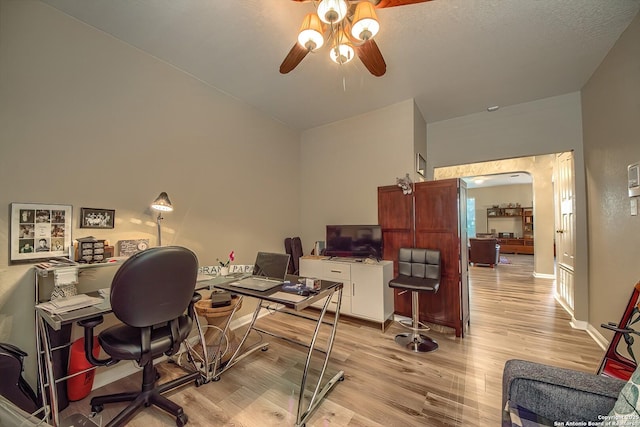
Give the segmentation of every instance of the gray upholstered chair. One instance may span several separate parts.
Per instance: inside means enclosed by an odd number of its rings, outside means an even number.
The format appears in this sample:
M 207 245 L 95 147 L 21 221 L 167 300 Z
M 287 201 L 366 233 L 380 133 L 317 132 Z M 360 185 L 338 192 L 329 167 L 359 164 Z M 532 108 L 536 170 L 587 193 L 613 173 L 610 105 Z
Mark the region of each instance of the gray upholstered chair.
M 389 287 L 412 292 L 412 322 L 410 328 L 412 332 L 400 334 L 394 338 L 397 343 L 415 352 L 428 352 L 438 349 L 438 343 L 427 336 L 420 333 L 431 329 L 419 321 L 419 292 L 426 292 L 436 293 L 440 287 L 441 270 L 441 259 L 439 250 L 416 248 L 400 248 L 398 263 L 398 276 L 389 282 Z
M 590 425 L 601 425 L 603 415 L 607 415 L 613 407 L 626 381 L 618 379 L 516 359 L 506 362 L 503 373 L 502 409 L 503 407 L 502 426 L 509 427 L 534 424 L 523 423 L 523 419 L 543 425 L 563 425 L 568 421 L 575 422 L 571 425 L 587 425 L 589 421 L 595 423 Z

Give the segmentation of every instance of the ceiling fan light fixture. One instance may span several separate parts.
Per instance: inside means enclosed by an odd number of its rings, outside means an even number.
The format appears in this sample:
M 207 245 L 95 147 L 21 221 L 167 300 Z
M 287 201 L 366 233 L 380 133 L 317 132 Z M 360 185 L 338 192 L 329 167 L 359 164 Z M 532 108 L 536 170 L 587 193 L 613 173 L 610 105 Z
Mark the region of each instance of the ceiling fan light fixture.
M 379 23 L 372 3 L 366 1 L 362 1 L 357 4 L 353 18 L 351 33 L 357 40 L 365 41 L 375 37 L 379 30 Z
M 317 14 L 309 13 L 305 17 L 301 26 L 298 37 L 298 42 L 310 52 L 323 46 L 324 40 L 322 24 Z
M 352 45 L 347 35 L 343 29 L 340 29 L 336 34 L 334 38 L 334 43 L 330 51 L 330 57 L 335 63 L 340 64 L 345 64 L 349 62 L 353 59 L 354 55 L 354 50 Z
M 345 0 L 322 0 L 318 5 L 317 10 L 317 14 L 322 21 L 329 24 L 337 23 L 343 20 L 347 13 L 348 7 Z

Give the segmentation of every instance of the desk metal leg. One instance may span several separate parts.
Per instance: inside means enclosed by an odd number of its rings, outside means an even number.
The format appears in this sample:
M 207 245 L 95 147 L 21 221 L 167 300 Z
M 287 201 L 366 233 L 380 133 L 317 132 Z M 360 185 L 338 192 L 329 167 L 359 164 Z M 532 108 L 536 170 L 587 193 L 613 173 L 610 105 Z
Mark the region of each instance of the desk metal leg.
M 304 392 L 306 388 L 306 383 L 312 355 L 316 346 L 316 342 L 320 329 L 323 324 L 323 320 L 332 297 L 333 293 L 328 296 L 321 312 L 312 338 L 309 347 L 302 377 L 299 395 L 296 422 L 296 426 L 303 426 L 307 419 L 316 408 L 325 396 L 338 381 L 344 379 L 344 371 L 339 371 L 320 391 L 320 389 L 333 346 L 339 318 L 339 312 L 342 296 L 342 288 L 338 292 L 337 308 L 326 348 L 323 352 L 325 356 L 322 366 L 313 394 L 310 399 L 307 409 L 303 413 L 303 409 Z
M 262 304 L 258 303 L 253 314 L 252 319 L 237 347 L 235 351 L 231 357 L 222 368 L 219 362 L 220 358 L 215 359 L 213 373 L 213 379 L 218 380 L 220 375 L 238 362 L 259 349 L 266 350 L 268 346 L 268 343 L 261 343 L 241 353 L 240 353 L 250 333 L 254 328 L 255 323 L 262 307 Z M 229 318 L 220 339 L 223 340 L 230 326 L 231 320 L 236 310 L 234 309 Z M 236 308 L 240 305 L 241 304 L 237 304 Z M 220 345 L 223 344 L 221 340 Z
M 42 348 L 38 350 L 38 358 L 43 357 L 45 358 L 44 374 L 42 371 L 41 364 L 38 360 L 39 371 L 41 384 L 41 388 L 43 403 L 46 407 L 46 388 L 48 385 L 49 407 L 49 411 L 44 410 L 46 414 L 51 416 L 51 423 L 53 427 L 58 427 L 60 424 L 59 420 L 58 401 L 56 382 L 54 373 L 52 355 L 52 351 L 46 324 L 41 316 L 37 314 L 37 318 L 39 333 L 39 337 L 36 344 Z

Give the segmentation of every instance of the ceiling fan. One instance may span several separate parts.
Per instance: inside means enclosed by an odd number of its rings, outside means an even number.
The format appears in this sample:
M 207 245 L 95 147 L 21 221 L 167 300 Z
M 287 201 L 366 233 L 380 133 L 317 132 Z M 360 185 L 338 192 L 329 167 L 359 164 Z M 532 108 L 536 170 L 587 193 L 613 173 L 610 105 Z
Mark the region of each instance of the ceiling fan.
M 316 13 L 310 13 L 306 15 L 301 26 L 297 41 L 285 58 L 280 67 L 280 73 L 285 74 L 293 70 L 305 57 L 308 53 L 316 50 L 326 43 L 330 45 L 330 56 L 333 61 L 339 64 L 344 64 L 350 61 L 355 54 L 373 75 L 379 77 L 386 73 L 386 63 L 374 39 L 380 26 L 374 9 L 378 9 L 426 2 L 431 0 L 341 0 L 291 0 L 297 2 L 307 2 L 312 1 L 316 7 Z

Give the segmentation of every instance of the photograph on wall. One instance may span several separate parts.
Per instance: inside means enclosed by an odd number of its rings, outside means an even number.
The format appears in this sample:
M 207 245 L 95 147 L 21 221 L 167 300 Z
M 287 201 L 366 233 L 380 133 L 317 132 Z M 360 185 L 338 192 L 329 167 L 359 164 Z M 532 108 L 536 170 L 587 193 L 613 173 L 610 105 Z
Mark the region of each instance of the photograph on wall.
M 10 262 L 18 262 L 57 257 L 66 257 L 69 253 L 69 248 L 72 243 L 71 230 L 72 206 L 68 205 L 24 203 L 11 203 L 10 233 Z
M 115 210 L 109 209 L 85 208 L 81 208 L 80 213 L 80 228 L 87 228 L 110 229 L 114 228 Z
M 419 153 L 417 153 L 416 160 L 416 172 L 423 177 L 427 176 L 426 175 L 426 161 L 424 157 Z

